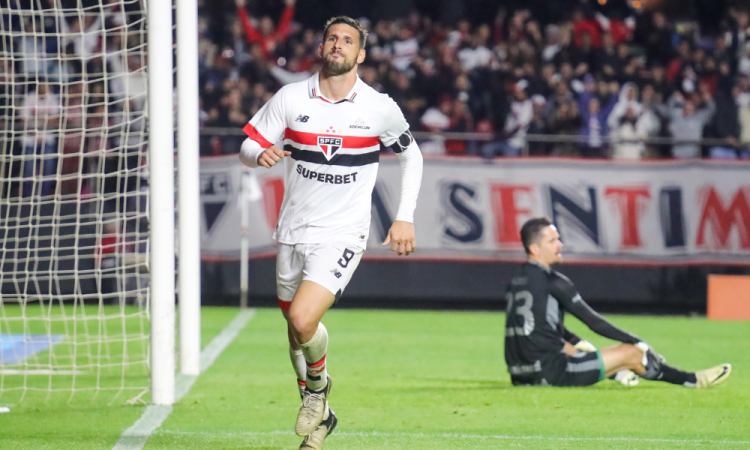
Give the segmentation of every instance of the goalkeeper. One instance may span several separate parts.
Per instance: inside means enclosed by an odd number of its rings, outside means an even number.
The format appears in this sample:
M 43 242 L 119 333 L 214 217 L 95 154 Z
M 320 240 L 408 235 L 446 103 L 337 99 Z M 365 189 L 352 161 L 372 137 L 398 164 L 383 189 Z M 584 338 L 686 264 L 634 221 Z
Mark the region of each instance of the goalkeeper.
M 549 267 L 562 261 L 561 252 L 563 246 L 555 225 L 548 218 L 535 218 L 526 222 L 521 229 L 521 237 L 528 259 L 512 278 L 506 291 L 506 299 L 508 303 L 505 332 L 505 358 L 513 385 L 589 386 L 621 372 L 623 384 L 635 384 L 625 371 L 632 371 L 644 379 L 661 381 L 693 388 L 704 388 L 724 382 L 731 374 L 731 364 L 724 364 L 697 372 L 686 372 L 665 364 L 664 359 L 638 337 L 616 327 L 594 311 L 585 303 L 570 280 Z M 597 333 L 622 344 L 597 350 L 587 341 L 583 341 L 563 326 L 565 312 L 572 314 Z

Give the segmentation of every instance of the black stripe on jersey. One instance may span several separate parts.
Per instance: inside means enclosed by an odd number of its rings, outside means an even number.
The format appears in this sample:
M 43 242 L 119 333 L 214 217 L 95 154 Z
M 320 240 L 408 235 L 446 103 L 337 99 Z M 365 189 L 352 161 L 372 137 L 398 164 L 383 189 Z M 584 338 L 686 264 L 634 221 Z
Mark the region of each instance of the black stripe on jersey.
M 362 166 L 379 162 L 379 158 L 380 154 L 379 149 L 374 151 L 361 154 L 338 154 L 329 160 L 320 152 L 299 149 L 291 145 L 287 144 L 284 149 L 291 152 L 291 157 L 298 161 L 303 161 L 317 164 L 326 165 L 346 166 L 349 167 Z

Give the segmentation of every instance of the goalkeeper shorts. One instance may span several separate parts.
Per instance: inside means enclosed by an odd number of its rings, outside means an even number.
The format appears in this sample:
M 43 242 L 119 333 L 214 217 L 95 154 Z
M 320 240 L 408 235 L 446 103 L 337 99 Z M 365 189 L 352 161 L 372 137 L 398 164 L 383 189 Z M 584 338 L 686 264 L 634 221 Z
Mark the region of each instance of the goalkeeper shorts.
M 605 375 L 604 363 L 599 351 L 591 352 L 580 351 L 572 355 L 568 355 L 563 352 L 557 353 L 541 361 L 541 371 L 536 373 L 523 376 L 511 376 L 513 385 L 548 385 L 562 387 L 576 387 L 592 385 L 604 379 Z
M 364 251 L 355 247 L 348 247 L 344 245 L 304 244 L 280 244 L 277 259 L 276 275 L 277 279 L 277 295 L 281 309 L 288 309 L 295 294 L 302 280 L 309 280 L 324 287 L 334 295 L 336 302 L 341 297 L 360 261 Z

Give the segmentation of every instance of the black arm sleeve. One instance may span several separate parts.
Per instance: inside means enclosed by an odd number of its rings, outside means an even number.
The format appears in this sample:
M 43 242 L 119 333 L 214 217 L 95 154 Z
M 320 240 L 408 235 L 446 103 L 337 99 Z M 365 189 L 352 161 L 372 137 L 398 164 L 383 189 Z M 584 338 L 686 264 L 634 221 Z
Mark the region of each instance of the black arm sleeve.
M 582 339 L 569 330 L 567 328 L 563 327 L 563 337 L 565 341 L 570 343 L 570 344 L 574 345 L 578 344 L 581 340 Z
M 558 301 L 562 307 L 580 320 L 596 333 L 607 338 L 629 344 L 634 344 L 640 341 L 638 337 L 632 334 L 626 332 L 616 327 L 592 309 L 581 297 L 577 292 L 571 281 L 562 275 L 556 273 L 554 278 L 550 286 L 550 292 Z

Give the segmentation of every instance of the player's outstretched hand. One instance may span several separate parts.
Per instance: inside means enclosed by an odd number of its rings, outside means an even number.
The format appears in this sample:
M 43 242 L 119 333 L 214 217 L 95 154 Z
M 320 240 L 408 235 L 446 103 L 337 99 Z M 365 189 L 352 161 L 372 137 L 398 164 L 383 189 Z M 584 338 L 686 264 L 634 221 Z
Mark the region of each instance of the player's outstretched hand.
M 392 251 L 397 251 L 399 256 L 402 255 L 408 255 L 412 253 L 416 250 L 416 246 L 414 226 L 412 223 L 401 221 L 394 221 L 382 246 L 387 246 L 390 242 Z
M 291 155 L 291 152 L 280 149 L 275 146 L 271 146 L 264 151 L 258 158 L 258 165 L 268 168 L 270 168 L 277 164 L 283 157 Z

